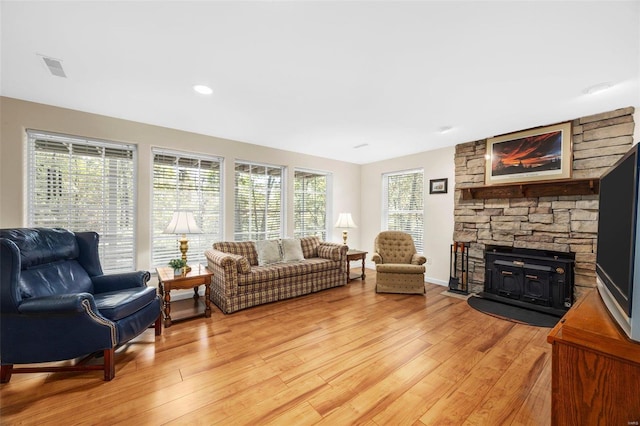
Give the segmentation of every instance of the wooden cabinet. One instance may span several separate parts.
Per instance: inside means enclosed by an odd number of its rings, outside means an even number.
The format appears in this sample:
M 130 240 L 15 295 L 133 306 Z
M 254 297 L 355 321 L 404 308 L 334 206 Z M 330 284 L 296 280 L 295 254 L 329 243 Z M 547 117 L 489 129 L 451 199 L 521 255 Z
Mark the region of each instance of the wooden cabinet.
M 640 425 L 640 344 L 633 342 L 627 338 L 610 317 L 596 289 L 590 291 L 574 305 L 548 335 L 547 341 L 552 344 L 552 406 L 551 419 L 553 425 Z

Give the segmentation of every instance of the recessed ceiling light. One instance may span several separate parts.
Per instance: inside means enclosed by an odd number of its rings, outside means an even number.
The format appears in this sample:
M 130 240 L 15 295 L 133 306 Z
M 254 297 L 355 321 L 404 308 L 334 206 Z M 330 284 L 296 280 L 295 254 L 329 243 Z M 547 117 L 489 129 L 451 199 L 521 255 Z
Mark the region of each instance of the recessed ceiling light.
M 438 129 L 438 131 L 440 134 L 444 134 L 452 131 L 453 129 L 453 127 L 451 126 L 443 126 Z
M 599 83 L 586 88 L 583 91 L 584 94 L 590 95 L 602 92 L 606 90 L 607 90 L 613 86 L 613 84 L 609 82 L 602 82 L 604 83 Z
M 212 94 L 213 90 L 209 87 L 204 85 L 194 85 L 192 89 L 198 93 L 205 95 L 208 95 Z

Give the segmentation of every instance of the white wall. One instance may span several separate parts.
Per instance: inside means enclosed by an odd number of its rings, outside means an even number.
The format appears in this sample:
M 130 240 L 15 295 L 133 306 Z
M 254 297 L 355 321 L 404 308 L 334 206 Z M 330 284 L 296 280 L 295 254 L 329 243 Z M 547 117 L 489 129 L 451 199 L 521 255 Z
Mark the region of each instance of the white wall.
M 448 285 L 449 277 L 449 254 L 452 241 L 454 223 L 453 218 L 455 177 L 454 160 L 455 147 L 448 147 L 440 149 L 369 164 L 361 166 L 361 184 L 362 188 L 360 197 L 362 209 L 361 220 L 358 224 L 361 230 L 360 237 L 361 244 L 358 248 L 372 253 L 374 239 L 381 229 L 382 191 L 382 177 L 384 173 L 420 168 L 424 168 L 425 190 L 425 205 L 424 254 L 432 263 L 426 266 L 426 281 L 438 284 Z M 429 179 L 448 178 L 448 194 L 429 194 Z M 367 258 L 367 266 L 374 267 L 370 253 Z
M 295 167 L 330 172 L 333 177 L 333 196 L 330 201 L 330 235 L 328 240 L 342 243 L 342 232 L 333 228 L 339 212 L 352 212 L 355 222 L 360 224 L 360 165 L 332 160 L 156 126 L 9 98 L 0 97 L 1 124 L 0 137 L 0 228 L 20 227 L 26 226 L 25 179 L 26 128 L 86 137 L 137 144 L 138 153 L 137 236 L 137 254 L 136 265 L 138 269 L 151 270 L 151 205 L 152 147 L 161 147 L 220 156 L 224 158 L 224 240 L 233 240 L 234 196 L 234 161 L 238 159 L 284 166 L 288 167 L 286 201 L 287 217 L 293 218 L 293 171 Z M 360 228 L 349 231 L 349 244 L 360 245 Z M 293 220 L 286 222 L 286 236 L 293 235 Z

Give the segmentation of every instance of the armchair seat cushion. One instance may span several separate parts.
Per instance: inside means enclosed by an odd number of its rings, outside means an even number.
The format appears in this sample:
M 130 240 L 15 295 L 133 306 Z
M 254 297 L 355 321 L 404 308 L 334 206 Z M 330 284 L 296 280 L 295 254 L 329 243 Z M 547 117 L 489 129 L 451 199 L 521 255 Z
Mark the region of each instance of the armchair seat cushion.
M 156 289 L 152 287 L 136 287 L 117 291 L 95 294 L 94 299 L 98 310 L 104 317 L 112 321 L 116 321 L 129 316 L 139 311 L 146 306 L 151 303 L 156 299 Z
M 377 271 L 383 273 L 409 274 L 420 274 L 425 273 L 425 265 L 401 264 L 379 264 L 375 267 Z

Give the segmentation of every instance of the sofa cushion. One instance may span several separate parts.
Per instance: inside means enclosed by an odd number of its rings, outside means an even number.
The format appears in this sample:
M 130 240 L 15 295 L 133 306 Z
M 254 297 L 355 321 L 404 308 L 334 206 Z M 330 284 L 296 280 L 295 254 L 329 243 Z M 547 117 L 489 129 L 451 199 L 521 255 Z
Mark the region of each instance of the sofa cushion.
M 301 245 L 304 257 L 307 259 L 317 257 L 318 255 L 318 247 L 320 244 L 320 238 L 317 236 L 310 236 L 301 238 Z
M 303 253 L 300 239 L 295 239 L 281 239 L 282 259 L 285 262 L 296 262 L 304 260 L 304 255 Z
M 96 306 L 101 314 L 109 320 L 116 321 L 131 315 L 143 308 L 156 299 L 156 289 L 153 287 L 136 287 L 127 289 L 110 292 L 101 293 L 94 295 Z
M 318 257 L 316 258 L 307 259 L 301 262 L 289 263 L 285 263 L 278 265 L 279 278 L 285 278 L 330 270 L 339 268 L 340 266 L 339 262 L 335 262 L 330 260 L 324 259 Z
M 228 253 L 242 256 L 246 257 L 249 262 L 249 264 L 253 266 L 258 265 L 258 260 L 255 243 L 252 241 L 243 241 L 241 242 L 217 242 L 213 244 L 213 248 L 220 251 Z
M 241 286 L 264 282 L 269 281 L 276 283 L 279 277 L 279 269 L 281 266 L 281 264 L 275 264 L 277 265 L 256 266 L 252 267 L 250 272 L 245 274 L 238 274 L 238 285 Z
M 272 264 L 279 263 L 282 261 L 282 254 L 280 248 L 280 244 L 278 240 L 259 240 L 255 242 L 258 259 L 258 266 L 264 266 Z

